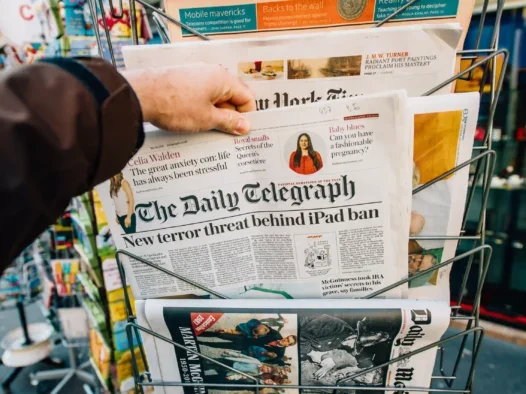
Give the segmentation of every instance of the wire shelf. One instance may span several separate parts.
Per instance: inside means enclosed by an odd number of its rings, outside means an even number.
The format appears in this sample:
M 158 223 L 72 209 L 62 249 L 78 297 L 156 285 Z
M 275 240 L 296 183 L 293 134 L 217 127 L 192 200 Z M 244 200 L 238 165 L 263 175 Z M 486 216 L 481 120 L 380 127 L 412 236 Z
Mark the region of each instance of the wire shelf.
M 414 240 L 456 240 L 470 244 L 470 250 L 418 274 L 390 285 L 364 298 L 373 298 L 425 275 L 461 261 L 467 261 L 462 281 L 456 299 L 451 302 L 451 320 L 466 321 L 466 329 L 458 333 L 385 363 L 361 371 L 346 379 L 351 379 L 398 362 L 433 348 L 437 348 L 440 376 L 432 376 L 432 382 L 442 381 L 446 388 L 405 387 L 403 392 L 473 393 L 475 368 L 485 330 L 479 325 L 480 300 L 492 253 L 491 247 L 486 244 L 486 234 L 485 230 L 487 201 L 491 187 L 491 180 L 495 165 L 496 153 L 492 149 L 493 122 L 509 56 L 508 50 L 498 48 L 500 23 L 505 6 L 505 0 L 484 0 L 482 7 L 477 9 L 480 19 L 475 49 L 457 51 L 461 59 L 473 61 L 470 67 L 425 93 L 430 95 L 457 80 L 470 78 L 473 70 L 481 65 L 484 69 L 480 92 L 482 97 L 489 99 L 489 113 L 486 119 L 486 133 L 481 145 L 473 148 L 474 157 L 414 190 L 413 194 L 418 193 L 437 182 L 468 166 L 475 165 L 472 185 L 482 185 L 482 202 L 477 217 L 476 230 L 469 234 L 466 230 L 468 215 L 472 206 L 476 187 L 469 188 L 460 236 L 409 237 Z M 146 368 L 145 374 L 139 371 L 136 356 L 132 351 L 132 365 L 136 390 L 141 393 L 150 386 L 169 386 L 201 388 L 211 387 L 222 388 L 244 388 L 258 393 L 262 389 L 300 389 L 306 392 L 318 392 L 321 388 L 341 392 L 360 390 L 375 392 L 401 392 L 399 387 L 329 386 L 276 385 L 268 386 L 260 383 L 254 379 L 254 384 L 218 384 L 153 381 L 148 370 L 144 349 L 140 344 L 140 356 Z M 144 0 L 130 0 L 130 16 L 133 44 L 139 43 L 136 21 L 136 2 L 153 13 L 152 17 L 163 42 L 169 42 L 166 23 L 172 23 L 205 40 L 212 39 L 186 25 L 163 10 L 155 7 Z M 202 358 L 208 357 L 137 324 L 128 294 L 124 292 L 128 323 L 126 328 L 130 349 L 133 349 L 134 338 L 139 338 L 140 331 Z M 228 298 L 220 293 L 123 250 L 115 253 L 123 287 L 127 286 L 125 271 L 121 259 L 123 255 L 200 289 L 218 298 Z M 106 20 L 102 18 L 104 30 L 103 34 L 94 28 L 101 57 L 103 47 L 108 48 L 112 63 L 116 66 L 114 51 Z M 476 287 L 473 299 L 473 308 L 466 314 L 460 314 L 462 304 L 470 275 L 475 269 Z M 487 21 L 486 16 L 490 9 L 496 14 L 489 48 L 481 48 L 482 33 Z M 470 338 L 472 342 L 471 349 L 473 353 L 469 366 L 467 377 L 463 383 L 457 374 Z M 460 341 L 453 365 L 446 365 L 444 344 Z M 422 0 L 412 0 L 374 26 L 380 27 L 408 8 Z M 98 12 L 104 9 L 102 0 L 88 0 L 92 19 L 97 20 Z M 121 0 L 118 7 L 110 0 L 111 13 L 114 18 L 122 17 L 123 5 Z M 502 72 L 498 76 L 496 64 L 498 55 L 503 57 Z M 211 359 L 214 363 L 239 373 L 243 373 Z M 490 92 L 484 92 L 484 87 L 489 82 Z

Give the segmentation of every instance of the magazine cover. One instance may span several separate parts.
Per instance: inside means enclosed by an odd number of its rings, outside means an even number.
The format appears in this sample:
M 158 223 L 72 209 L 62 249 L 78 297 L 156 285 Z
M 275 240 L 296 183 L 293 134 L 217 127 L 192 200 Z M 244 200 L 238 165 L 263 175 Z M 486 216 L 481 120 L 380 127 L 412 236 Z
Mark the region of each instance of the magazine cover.
M 355 389 L 353 394 L 369 393 L 365 386 L 406 388 L 413 387 L 429 387 L 436 353 L 435 348 L 380 368 L 375 368 L 389 361 L 419 349 L 440 339 L 448 326 L 450 309 L 445 303 L 398 300 L 389 301 L 367 300 L 354 301 L 352 307 L 343 300 L 328 301 L 320 300 L 289 300 L 274 308 L 269 308 L 266 301 L 254 300 L 142 300 L 146 320 L 153 330 L 185 348 L 176 347 L 158 338 L 144 341 L 148 359 L 152 376 L 156 381 L 192 383 L 205 383 L 207 387 L 160 387 L 156 393 L 166 394 L 203 392 L 210 393 L 255 392 L 254 384 L 264 385 L 259 391 L 298 393 L 298 386 L 308 386 L 307 392 L 334 393 L 332 386 L 363 386 L 365 390 Z
M 53 41 L 63 33 L 58 10 L 58 1 L 52 0 L 41 0 L 37 8 L 35 0 L 0 0 L 0 31 L 1 31 L 6 43 L 16 46 L 25 46 Z M 0 40 L 0 46 L 4 46 Z
M 164 5 L 167 13 L 200 33 L 208 35 L 213 39 L 259 37 L 283 34 L 301 34 L 307 32 L 317 32 L 324 33 L 328 31 L 354 29 L 370 27 L 386 18 L 404 5 L 408 1 L 356 0 L 199 0 L 165 0 Z M 463 34 L 457 49 L 461 49 L 472 16 L 475 0 L 451 0 L 438 2 L 434 0 L 419 0 L 383 26 L 398 26 L 402 24 L 459 22 L 462 26 Z M 200 38 L 172 23 L 168 23 L 171 42 L 194 40 L 200 40 Z

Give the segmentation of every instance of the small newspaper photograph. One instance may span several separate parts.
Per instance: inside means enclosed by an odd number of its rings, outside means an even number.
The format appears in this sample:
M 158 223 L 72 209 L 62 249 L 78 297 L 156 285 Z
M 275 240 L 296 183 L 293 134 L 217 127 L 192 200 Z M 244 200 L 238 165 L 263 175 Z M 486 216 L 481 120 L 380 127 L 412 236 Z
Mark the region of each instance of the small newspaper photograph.
M 162 45 L 130 46 L 122 47 L 126 69 L 154 68 L 200 62 L 219 64 L 246 83 L 255 92 L 257 109 L 262 110 L 300 105 L 361 95 L 402 89 L 406 90 L 409 97 L 421 96 L 455 75 L 456 49 L 463 31 L 458 24 L 396 26 L 389 29 L 368 29 L 328 32 L 324 34 L 314 33 L 261 38 L 195 41 Z M 451 84 L 440 89 L 438 93 L 451 93 L 454 88 Z
M 136 302 L 138 323 L 184 347 L 180 348 L 143 332 L 146 355 L 152 379 L 156 381 L 208 384 L 197 389 L 202 393 L 227 394 L 234 392 L 256 393 L 255 385 L 263 385 L 258 391 L 268 393 L 299 393 L 298 386 L 308 386 L 301 391 L 316 393 L 334 393 L 334 386 L 350 386 L 357 387 L 352 394 L 369 394 L 371 387 L 395 387 L 399 390 L 412 387 L 429 388 L 437 347 L 384 366 L 380 365 L 439 341 L 449 323 L 450 308 L 446 303 L 433 301 L 391 300 L 355 300 L 351 308 L 346 300 L 289 300 L 277 307 L 269 308 L 264 300 L 148 300 Z M 154 392 L 165 394 L 195 393 L 196 387 L 156 386 Z
M 253 128 L 248 136 L 236 137 L 216 132 L 205 132 L 188 135 L 163 132 L 149 132 L 143 147 L 121 172 L 97 187 L 117 247 L 141 257 L 163 268 L 231 297 L 248 298 L 267 298 L 272 294 L 284 298 L 360 298 L 407 277 L 407 247 L 409 236 L 411 194 L 413 125 L 404 90 L 382 94 L 345 99 L 247 114 Z M 201 290 L 138 261 L 121 255 L 135 299 L 204 294 Z M 385 297 L 398 298 L 406 296 L 407 284 L 385 293 Z
M 414 114 L 413 190 L 420 187 L 472 158 L 472 152 L 478 117 L 480 96 L 478 93 L 463 93 L 410 99 L 409 105 Z M 465 209 L 469 177 L 469 165 L 413 195 L 410 231 L 410 237 L 422 237 L 459 236 Z M 409 277 L 455 257 L 458 240 L 424 239 L 411 239 L 409 243 Z M 451 265 L 419 277 L 409 283 L 409 298 L 439 299 L 449 301 L 449 273 L 451 269 Z
M 164 0 L 164 6 L 167 13 L 201 34 L 209 35 L 213 39 L 261 37 L 279 34 L 303 34 L 307 32 L 317 32 L 322 35 L 331 30 L 354 29 L 371 27 L 385 19 L 405 5 L 408 1 L 362 0 Z M 426 0 L 418 0 L 383 26 L 398 26 L 402 24 L 459 22 L 466 33 L 472 16 L 475 0 L 450 0 L 446 1 Z M 168 24 L 171 42 L 202 39 L 185 29 L 172 23 Z

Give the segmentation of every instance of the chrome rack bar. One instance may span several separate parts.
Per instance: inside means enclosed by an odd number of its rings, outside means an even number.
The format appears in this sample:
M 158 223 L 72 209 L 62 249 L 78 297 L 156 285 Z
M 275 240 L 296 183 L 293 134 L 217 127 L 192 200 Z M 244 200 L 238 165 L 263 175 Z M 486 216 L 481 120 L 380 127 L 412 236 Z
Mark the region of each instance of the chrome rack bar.
M 377 28 L 381 27 L 381 26 L 390 21 L 398 15 L 400 14 L 408 8 L 413 5 L 417 2 L 421 1 L 419 0 L 410 0 L 410 1 L 387 17 L 383 20 L 376 24 L 374 27 Z
M 210 38 L 178 20 L 172 17 L 163 11 L 142 0 L 134 0 L 136 1 L 145 7 L 157 13 L 165 18 L 169 21 L 182 28 L 199 37 L 204 40 L 210 40 Z
M 122 19 L 124 15 L 124 13 L 123 0 L 119 0 L 120 13 L 117 13 L 114 11 L 116 7 L 114 7 L 113 2 L 113 0 L 108 0 L 110 10 L 110 14 L 113 18 L 118 19 Z
M 254 388 L 259 389 L 269 387 L 277 388 L 300 389 L 311 389 L 318 390 L 322 387 L 331 390 L 350 390 L 361 389 L 373 391 L 396 390 L 396 388 L 389 387 L 345 386 L 340 385 L 332 386 L 283 385 L 274 385 L 270 386 L 258 383 L 256 379 L 250 376 L 250 380 L 256 380 L 256 384 L 248 384 L 194 383 L 189 383 L 165 381 L 158 381 L 144 382 L 141 375 L 138 370 L 137 363 L 134 352 L 131 354 L 134 373 L 135 383 L 139 392 L 143 393 L 142 386 L 167 386 L 190 387 L 213 387 Z M 348 382 L 355 378 L 396 363 L 437 347 L 441 348 L 445 344 L 460 338 L 464 338 L 473 333 L 479 332 L 478 342 L 483 339 L 483 327 L 475 327 L 420 348 L 376 366 L 365 369 L 345 378 L 342 383 Z M 246 374 L 192 349 L 186 347 L 166 337 L 146 328 L 133 323 L 127 323 L 126 330 L 129 340 L 133 342 L 133 336 L 132 329 L 141 331 L 156 338 L 188 352 L 222 367 L 248 377 Z M 466 389 L 462 390 L 434 389 L 414 387 L 406 387 L 405 391 L 409 392 L 414 391 L 436 392 L 449 393 L 470 393 L 469 388 L 472 384 L 474 373 L 473 364 L 467 378 Z M 477 360 L 480 347 L 479 345 L 472 359 Z

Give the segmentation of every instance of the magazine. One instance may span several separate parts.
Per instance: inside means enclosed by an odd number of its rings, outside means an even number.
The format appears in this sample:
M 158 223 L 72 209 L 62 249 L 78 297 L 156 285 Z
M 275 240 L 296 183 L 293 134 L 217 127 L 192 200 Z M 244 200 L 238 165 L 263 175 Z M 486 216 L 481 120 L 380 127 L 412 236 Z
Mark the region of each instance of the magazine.
M 308 32 L 315 32 L 323 34 L 331 30 L 345 30 L 371 27 L 382 21 L 407 3 L 406 1 L 362 0 L 210 0 L 165 0 L 164 5 L 167 13 L 202 34 L 208 35 L 213 39 L 262 37 L 283 34 L 302 34 Z M 450 0 L 446 1 L 426 0 L 419 0 L 383 26 L 388 27 L 419 23 L 447 23 L 458 22 L 462 26 L 463 34 L 457 48 L 461 50 L 471 19 L 475 0 Z M 172 23 L 168 23 L 171 42 L 196 40 L 200 38 Z
M 280 392 L 297 393 L 299 385 L 311 387 L 305 391 L 320 393 L 334 393 L 334 386 L 354 386 L 359 388 L 349 392 L 356 394 L 370 393 L 370 387 L 392 387 L 394 392 L 409 392 L 410 387 L 429 388 L 436 354 L 436 347 L 385 366 L 380 365 L 439 341 L 449 325 L 450 308 L 446 303 L 433 301 L 395 300 L 354 300 L 351 307 L 347 300 L 289 300 L 271 308 L 265 300 L 148 300 L 135 302 L 140 324 L 182 346 L 181 348 L 143 332 L 145 351 L 152 379 L 156 381 L 207 384 L 199 387 L 156 386 L 156 394 L 206 393 L 227 394 L 233 392 L 254 393 L 256 384 L 262 385 L 260 392 L 275 393 Z
M 123 47 L 123 56 L 127 69 L 151 68 L 184 64 L 201 61 L 221 65 L 235 75 L 240 77 L 255 93 L 258 110 L 276 108 L 392 90 L 405 89 L 410 97 L 422 95 L 454 75 L 456 48 L 462 32 L 458 24 L 443 24 L 394 27 L 390 29 L 368 29 L 296 35 L 261 38 L 190 42 L 160 45 L 130 46 Z M 445 86 L 438 93 L 450 93 L 453 86 Z
M 477 124 L 480 96 L 478 92 L 436 96 L 431 100 L 427 98 L 412 98 L 409 104 L 414 116 L 414 166 L 413 188 L 418 188 L 459 165 L 471 159 L 475 132 Z M 469 165 L 413 195 L 410 233 L 411 237 L 442 236 L 456 236 L 460 234 L 466 201 L 469 173 Z M 458 240 L 447 240 L 411 239 L 409 243 L 409 276 L 455 257 Z M 409 282 L 409 298 L 419 298 L 449 300 L 449 273 L 451 269 L 451 265 L 430 273 Z
M 97 187 L 117 248 L 123 249 L 226 295 L 245 297 L 238 289 L 254 286 L 261 290 L 270 285 L 281 285 L 280 294 L 287 298 L 358 298 L 378 290 L 407 276 L 406 258 L 410 216 L 413 131 L 405 91 L 398 91 L 358 97 L 246 114 L 254 129 L 249 136 L 237 137 L 211 131 L 187 135 L 150 131 L 143 147 L 121 172 Z M 122 257 L 134 296 L 139 299 L 203 293 L 194 287 L 135 260 Z M 401 286 L 383 295 L 395 298 L 404 296 L 406 287 Z M 265 291 L 252 292 L 266 298 Z

